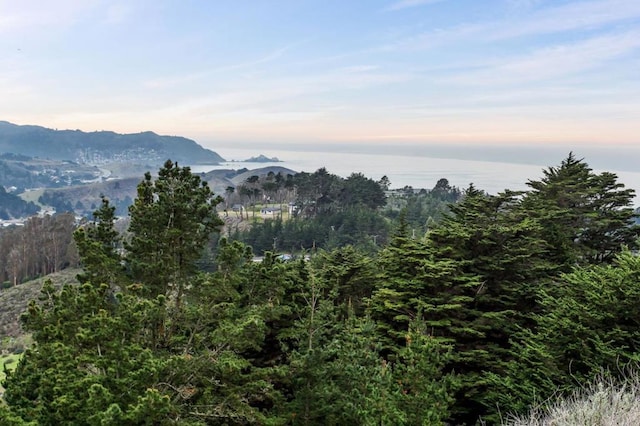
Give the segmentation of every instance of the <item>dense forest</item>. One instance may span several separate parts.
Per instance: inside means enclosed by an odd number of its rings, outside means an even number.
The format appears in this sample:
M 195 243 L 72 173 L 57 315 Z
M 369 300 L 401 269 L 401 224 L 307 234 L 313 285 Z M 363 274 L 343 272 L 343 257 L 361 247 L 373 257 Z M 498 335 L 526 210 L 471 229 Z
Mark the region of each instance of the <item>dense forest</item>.
M 277 250 L 293 253 L 312 252 L 318 249 L 328 250 L 349 245 L 357 246 L 361 250 L 374 252 L 387 243 L 391 229 L 401 212 L 413 236 L 422 235 L 447 212 L 449 203 L 455 202 L 461 197 L 461 191 L 442 177 L 431 190 L 408 187 L 389 191 L 390 182 L 386 176 L 376 182 L 360 173 L 353 173 L 346 178 L 329 173 L 324 167 L 313 173 L 304 172 L 293 174 L 270 173 L 264 176 L 252 175 L 236 188 L 229 187 L 226 192 L 224 218 L 245 216 L 252 226 L 239 229 L 237 221 L 226 227 L 228 237 L 251 246 L 256 254 Z M 256 203 L 263 203 L 271 208 L 261 210 L 274 214 L 266 221 L 256 217 Z M 229 212 L 229 208 L 234 202 L 242 208 L 243 214 Z M 286 208 L 292 213 L 286 215 Z
M 460 192 L 443 179 L 431 191 L 417 192 L 407 187 L 405 197 L 386 198 L 384 184 L 357 174 L 342 180 L 323 170 L 302 176 L 296 185 L 298 202 L 293 218 L 266 220 L 246 231 L 219 233 L 224 220 L 216 213 L 223 200 L 189 170 L 168 161 L 154 179 L 148 172 L 139 185 L 126 234 L 115 231 L 115 208 L 104 198 L 92 221 L 77 229 L 72 237 L 83 270 L 78 285 L 68 285 L 58 291 L 48 284 L 23 316 L 24 329 L 32 334 L 34 343 L 5 381 L 4 403 L 0 403 L 1 425 L 167 424 L 374 425 L 499 424 L 507 413 L 522 413 L 550 396 L 567 392 L 605 372 L 615 376 L 640 358 L 640 259 L 637 255 L 640 231 L 632 205 L 634 194 L 609 173 L 595 174 L 584 161 L 570 155 L 558 165 L 544 170 L 541 179 L 528 181 L 529 191 L 489 195 L 472 186 Z M 308 255 L 288 262 L 270 250 L 256 263 L 251 244 L 265 251 L 274 238 L 301 246 Z M 315 249 L 303 238 L 309 226 L 328 234 Z

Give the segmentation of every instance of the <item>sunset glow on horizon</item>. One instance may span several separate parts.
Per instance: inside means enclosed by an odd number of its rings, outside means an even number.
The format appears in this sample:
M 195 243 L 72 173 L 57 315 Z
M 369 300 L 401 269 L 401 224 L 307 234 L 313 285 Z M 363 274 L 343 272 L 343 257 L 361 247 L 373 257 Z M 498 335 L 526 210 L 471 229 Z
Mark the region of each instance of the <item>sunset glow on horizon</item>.
M 0 91 L 0 120 L 62 129 L 107 130 L 130 134 L 145 131 L 190 137 L 210 149 L 225 143 L 262 144 L 274 142 L 286 144 L 386 143 L 421 144 L 569 144 L 634 146 L 640 142 L 640 1 L 634 0 L 435 0 L 305 1 L 294 0 L 249 2 L 64 0 L 56 2 L 29 0 L 15 2 L 0 0 Z

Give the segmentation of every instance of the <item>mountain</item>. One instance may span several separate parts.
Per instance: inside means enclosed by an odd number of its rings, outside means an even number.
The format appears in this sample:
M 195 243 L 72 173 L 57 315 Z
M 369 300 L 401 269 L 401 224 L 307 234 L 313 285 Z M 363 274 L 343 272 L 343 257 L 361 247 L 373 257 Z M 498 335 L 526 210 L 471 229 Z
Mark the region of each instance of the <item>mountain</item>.
M 56 160 L 68 160 L 83 164 L 101 164 L 113 162 L 143 162 L 150 165 L 160 165 L 168 159 L 187 165 L 204 164 L 217 164 L 225 160 L 215 152 L 204 148 L 191 139 L 175 136 L 162 136 L 152 132 L 145 132 L 133 134 L 120 134 L 108 131 L 85 132 L 78 130 L 54 130 L 38 126 L 13 124 L 5 121 L 0 121 L 0 153 L 9 153 Z

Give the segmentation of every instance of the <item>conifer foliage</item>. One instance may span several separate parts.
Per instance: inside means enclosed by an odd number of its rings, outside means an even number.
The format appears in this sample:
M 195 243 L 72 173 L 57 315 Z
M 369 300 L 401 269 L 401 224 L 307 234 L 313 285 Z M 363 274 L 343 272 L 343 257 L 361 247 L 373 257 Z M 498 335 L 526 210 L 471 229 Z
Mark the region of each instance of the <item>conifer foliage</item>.
M 502 413 L 527 411 L 533 403 L 593 378 L 604 369 L 613 371 L 640 361 L 640 259 L 637 255 L 639 231 L 631 205 L 634 194 L 609 173 L 594 174 L 584 161 L 570 155 L 558 166 L 545 170 L 542 180 L 529 182 L 530 191 L 488 195 L 471 185 L 442 221 L 431 224 L 425 236 L 416 239 L 402 213 L 391 241 L 372 255 L 370 247 L 345 246 L 288 262 L 269 252 L 257 263 L 250 248 L 237 241 L 217 240 L 215 258 L 205 260 L 216 267 L 208 271 L 197 269 L 212 238 L 218 239 L 217 196 L 190 170 L 168 161 L 155 177 L 148 172 L 139 186 L 127 234 L 120 236 L 114 229 L 114 209 L 105 198 L 91 223 L 80 228 L 74 236 L 83 270 L 78 283 L 57 290 L 47 282 L 38 300 L 31 302 L 22 321 L 35 342 L 3 384 L 6 390 L 0 409 L 0 424 L 15 425 L 210 425 L 423 425 L 499 423 Z M 322 171 L 305 193 L 317 212 L 330 209 L 333 198 L 360 205 L 363 176 L 352 175 L 348 192 L 335 192 L 335 179 Z M 446 191 L 446 180 L 435 186 Z

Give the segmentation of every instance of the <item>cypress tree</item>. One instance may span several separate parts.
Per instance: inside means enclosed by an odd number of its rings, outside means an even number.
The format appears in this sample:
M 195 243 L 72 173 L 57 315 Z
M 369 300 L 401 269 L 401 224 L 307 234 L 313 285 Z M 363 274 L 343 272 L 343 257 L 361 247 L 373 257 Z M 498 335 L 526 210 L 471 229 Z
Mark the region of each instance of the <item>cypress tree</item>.
M 541 236 L 549 243 L 548 259 L 563 272 L 569 272 L 577 264 L 609 263 L 624 246 L 634 249 L 639 248 L 640 227 L 634 223 L 635 214 L 632 201 L 635 193 L 633 189 L 625 189 L 623 184 L 617 182 L 617 175 L 606 172 L 596 175 L 587 164 L 570 153 L 558 167 L 551 167 L 543 171 L 544 177 L 540 180 L 527 182 L 531 189 L 524 198 L 523 205 L 529 215 L 541 224 L 543 232 Z

